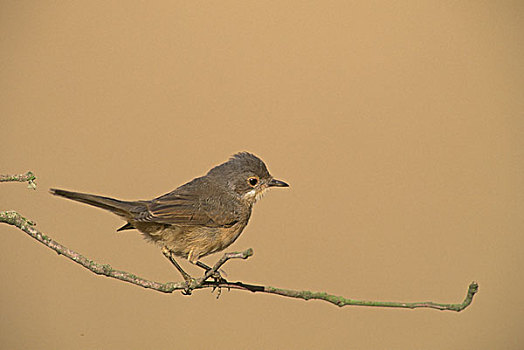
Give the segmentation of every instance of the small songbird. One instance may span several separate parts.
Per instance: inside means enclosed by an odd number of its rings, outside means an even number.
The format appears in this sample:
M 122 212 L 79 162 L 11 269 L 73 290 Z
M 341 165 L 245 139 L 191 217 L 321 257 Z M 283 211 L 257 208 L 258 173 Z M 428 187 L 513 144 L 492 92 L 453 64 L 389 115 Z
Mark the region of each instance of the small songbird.
M 254 204 L 269 187 L 289 187 L 287 183 L 273 178 L 262 160 L 254 155 L 243 151 L 235 155 L 226 162 L 213 168 L 204 176 L 198 177 L 166 194 L 151 200 L 126 201 L 95 195 L 55 189 L 49 189 L 52 194 L 108 210 L 127 221 L 127 223 L 116 231 L 136 229 L 142 233 L 145 238 L 160 245 L 164 252 L 187 280 L 188 276 L 175 261 L 172 255 L 185 258 L 204 269 L 210 269 L 198 259 L 210 254 L 224 250 L 236 240 L 248 223 Z

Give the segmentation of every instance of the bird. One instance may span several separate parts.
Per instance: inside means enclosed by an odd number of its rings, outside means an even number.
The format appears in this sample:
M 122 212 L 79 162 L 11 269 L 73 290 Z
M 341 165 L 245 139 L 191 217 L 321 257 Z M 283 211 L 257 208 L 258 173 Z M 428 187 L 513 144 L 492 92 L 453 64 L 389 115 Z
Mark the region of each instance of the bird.
M 249 152 L 241 152 L 235 154 L 227 161 L 209 170 L 206 175 L 194 179 L 170 192 L 150 200 L 125 201 L 108 197 L 59 189 L 50 189 L 51 194 L 107 210 L 128 222 L 116 231 L 136 229 L 148 240 L 160 246 L 164 254 L 177 268 L 186 280 L 192 278 L 177 263 L 174 256 L 186 259 L 191 263 L 208 270 L 211 268 L 199 260 L 211 254 L 222 251 L 231 245 L 239 236 L 247 225 L 252 213 L 253 205 L 270 187 L 290 187 L 286 182 L 275 179 L 269 172 L 265 164 L 260 158 Z

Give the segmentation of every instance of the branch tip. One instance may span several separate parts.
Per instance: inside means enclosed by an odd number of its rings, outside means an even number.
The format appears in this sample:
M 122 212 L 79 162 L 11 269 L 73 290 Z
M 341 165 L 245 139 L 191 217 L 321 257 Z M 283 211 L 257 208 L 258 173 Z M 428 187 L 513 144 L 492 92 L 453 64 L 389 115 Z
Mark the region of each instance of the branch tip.
M 473 281 L 469 286 L 469 292 L 471 295 L 475 295 L 478 291 L 479 287 L 477 282 L 475 281 Z
M 36 190 L 36 176 L 30 171 L 28 171 L 28 172 L 24 174 L 10 175 L 0 175 L 0 182 L 28 182 L 28 186 L 26 186 L 30 189 Z
M 249 248 L 243 252 L 244 256 L 244 259 L 248 259 L 247 258 L 252 256 L 254 253 L 254 252 L 252 248 Z

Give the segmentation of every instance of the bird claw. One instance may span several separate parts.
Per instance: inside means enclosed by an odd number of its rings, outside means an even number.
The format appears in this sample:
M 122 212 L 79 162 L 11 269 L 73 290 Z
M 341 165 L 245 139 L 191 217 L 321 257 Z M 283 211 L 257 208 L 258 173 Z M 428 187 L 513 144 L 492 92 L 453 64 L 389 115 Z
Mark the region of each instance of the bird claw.
M 227 280 L 223 277 L 219 271 L 215 271 L 215 272 L 207 278 L 213 278 L 213 282 L 217 285 L 214 288 L 214 289 L 220 285 L 222 283 L 227 283 Z
M 188 276 L 184 276 L 184 277 L 186 284 L 185 288 L 183 289 L 181 293 L 184 295 L 191 295 L 197 284 L 198 283 L 196 279 L 191 277 L 192 276 L 186 275 Z
M 222 289 L 220 285 L 216 286 L 214 286 L 212 290 L 212 294 L 216 289 L 218 289 L 216 297 L 217 301 L 219 299 L 221 295 Z
M 213 278 L 213 282 L 214 284 L 212 288 L 212 293 L 216 290 L 217 290 L 217 294 L 216 298 L 219 299 L 221 295 L 222 289 L 221 284 L 223 284 L 227 283 L 227 280 L 223 277 L 222 276 L 220 272 L 217 271 L 208 278 Z

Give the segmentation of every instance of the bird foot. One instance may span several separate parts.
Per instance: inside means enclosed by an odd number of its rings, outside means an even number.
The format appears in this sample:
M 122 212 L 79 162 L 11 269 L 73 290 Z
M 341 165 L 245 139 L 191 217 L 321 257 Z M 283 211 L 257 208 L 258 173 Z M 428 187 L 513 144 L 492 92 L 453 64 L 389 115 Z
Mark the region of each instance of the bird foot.
M 181 293 L 184 295 L 191 295 L 193 290 L 198 286 L 198 281 L 194 278 L 188 275 L 187 274 L 184 278 L 186 283 L 186 287 L 183 289 Z
M 222 275 L 220 271 L 215 271 L 213 274 L 208 277 L 209 278 L 213 279 L 213 283 L 217 284 L 215 285 L 217 286 L 222 283 L 227 283 L 227 281 Z

